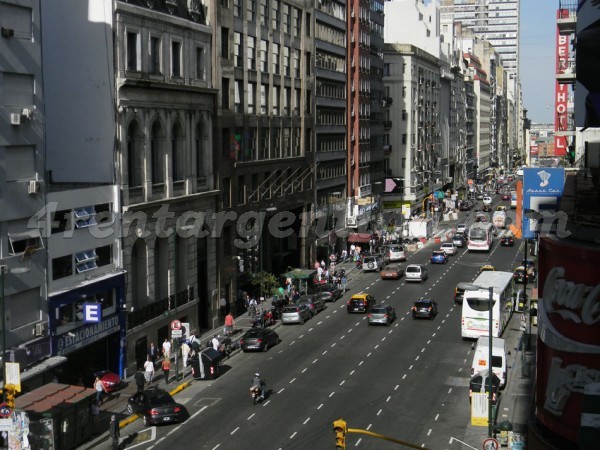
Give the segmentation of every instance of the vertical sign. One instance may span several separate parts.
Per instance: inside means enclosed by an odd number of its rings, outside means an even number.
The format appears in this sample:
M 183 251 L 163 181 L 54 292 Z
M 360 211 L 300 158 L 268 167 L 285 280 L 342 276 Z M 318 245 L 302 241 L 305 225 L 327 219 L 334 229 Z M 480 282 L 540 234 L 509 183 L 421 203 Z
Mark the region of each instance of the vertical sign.
M 523 218 L 522 237 L 525 239 L 534 239 L 536 231 L 540 231 L 540 225 L 537 220 L 532 220 L 526 215 L 530 211 L 537 213 L 542 219 L 542 226 L 547 226 L 541 231 L 549 230 L 556 218 L 554 214 L 558 209 L 558 204 L 563 192 L 565 180 L 565 173 L 564 168 L 558 168 L 539 167 L 535 168 L 525 168 L 523 176 Z
M 12 362 L 6 362 L 5 374 L 6 376 L 6 384 L 12 384 L 16 387 L 16 392 L 21 392 L 20 375 L 20 364 Z
M 557 131 L 563 131 L 567 130 L 567 109 L 568 85 L 559 83 L 557 78 L 555 86 L 555 125 L 554 148 L 554 156 L 565 156 L 567 147 L 566 136 L 562 135 L 558 135 Z M 572 68 L 569 62 L 569 44 L 570 42 L 569 35 L 561 35 L 557 24 L 556 39 L 556 74 L 561 74 L 568 73 Z M 557 18 L 561 18 L 564 13 L 569 14 L 569 11 L 561 10 L 557 10 Z

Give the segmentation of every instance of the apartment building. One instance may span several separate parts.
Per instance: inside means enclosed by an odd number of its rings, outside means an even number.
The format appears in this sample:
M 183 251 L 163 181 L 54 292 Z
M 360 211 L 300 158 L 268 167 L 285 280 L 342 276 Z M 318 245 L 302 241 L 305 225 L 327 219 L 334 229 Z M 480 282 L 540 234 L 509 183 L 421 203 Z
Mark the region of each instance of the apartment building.
M 218 310 L 218 291 L 216 247 L 222 231 L 210 221 L 217 207 L 218 192 L 214 181 L 213 138 L 216 91 L 213 85 L 213 28 L 208 24 L 211 10 L 198 1 L 183 2 L 119 1 L 114 4 L 114 42 L 116 85 L 116 159 L 118 182 L 122 198 L 123 224 L 123 266 L 128 273 L 126 297 L 127 323 L 127 369 L 130 374 L 144 361 L 151 342 L 158 343 L 169 337 L 169 324 L 174 318 L 188 324 L 192 330 L 212 327 Z

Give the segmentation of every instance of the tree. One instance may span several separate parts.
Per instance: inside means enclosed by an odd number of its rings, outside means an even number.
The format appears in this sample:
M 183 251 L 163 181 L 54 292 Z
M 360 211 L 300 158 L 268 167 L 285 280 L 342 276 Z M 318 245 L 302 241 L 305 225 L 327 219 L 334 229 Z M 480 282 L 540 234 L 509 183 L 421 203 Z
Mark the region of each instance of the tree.
M 263 271 L 262 272 L 258 272 L 252 280 L 252 285 L 260 287 L 262 284 L 262 291 L 264 296 L 268 296 L 273 295 L 277 293 L 278 283 L 277 277 L 271 273 Z

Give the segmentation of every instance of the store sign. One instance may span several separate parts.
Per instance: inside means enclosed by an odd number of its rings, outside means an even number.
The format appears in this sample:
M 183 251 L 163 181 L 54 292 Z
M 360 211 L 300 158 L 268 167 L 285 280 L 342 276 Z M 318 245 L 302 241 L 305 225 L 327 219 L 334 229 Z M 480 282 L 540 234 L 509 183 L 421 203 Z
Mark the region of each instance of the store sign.
M 593 262 L 600 258 L 600 250 L 577 243 L 562 241 L 552 236 L 540 238 L 539 255 L 540 280 L 540 299 L 538 303 L 538 341 L 536 403 L 536 416 L 545 427 L 573 442 L 577 442 L 582 416 L 582 406 L 585 388 L 590 384 L 600 382 L 600 278 Z
M 84 326 L 73 330 L 56 338 L 56 355 L 63 356 L 71 352 L 86 346 L 96 341 L 120 330 L 119 317 L 115 315 L 103 320 L 96 324 Z
M 558 168 L 539 167 L 535 168 L 525 168 L 523 175 L 523 226 L 522 230 L 524 239 L 534 239 L 535 233 L 540 231 L 539 226 L 545 224 L 549 229 L 555 219 L 552 214 L 558 210 L 558 204 L 562 196 L 565 182 L 565 173 L 564 168 Z M 538 220 L 528 217 L 528 211 L 538 212 L 543 222 L 540 224 Z M 545 221 L 550 221 L 550 223 L 545 223 Z
M 101 322 L 102 318 L 102 305 L 99 303 L 84 303 L 83 305 L 84 323 L 97 323 Z

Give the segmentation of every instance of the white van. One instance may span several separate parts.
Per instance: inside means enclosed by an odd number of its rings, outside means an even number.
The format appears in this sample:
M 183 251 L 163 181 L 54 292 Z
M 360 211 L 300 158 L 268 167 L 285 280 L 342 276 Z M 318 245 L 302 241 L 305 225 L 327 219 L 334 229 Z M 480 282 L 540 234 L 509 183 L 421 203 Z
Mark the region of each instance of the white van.
M 507 380 L 507 355 L 504 338 L 493 338 L 492 347 L 492 370 L 500 379 L 500 386 L 502 389 L 505 385 Z M 487 364 L 489 357 L 489 336 L 480 336 L 478 339 L 475 350 L 471 371 L 471 377 L 475 374 L 488 369 Z

